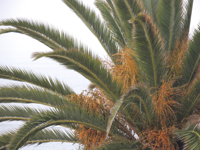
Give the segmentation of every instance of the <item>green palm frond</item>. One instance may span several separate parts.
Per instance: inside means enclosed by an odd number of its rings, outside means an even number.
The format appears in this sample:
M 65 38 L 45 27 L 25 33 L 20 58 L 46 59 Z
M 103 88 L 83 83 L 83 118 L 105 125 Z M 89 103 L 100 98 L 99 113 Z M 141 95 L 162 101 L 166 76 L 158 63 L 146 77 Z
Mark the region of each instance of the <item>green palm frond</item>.
M 53 125 L 60 125 L 65 124 L 69 126 L 71 124 L 82 124 L 89 127 L 94 129 L 97 130 L 105 132 L 107 119 L 106 117 L 102 117 L 94 113 L 85 111 L 83 108 L 79 107 L 73 107 L 72 103 L 69 107 L 63 106 L 62 109 L 54 110 L 48 110 L 34 116 L 22 126 L 19 130 L 15 135 L 9 145 L 8 150 L 15 150 L 19 148 L 25 144 L 32 137 L 39 131 Z M 114 134 L 110 133 L 110 136 Z M 111 130 L 111 133 L 113 131 L 115 130 Z
M 141 10 L 140 5 L 137 0 L 113 0 L 114 5 L 116 9 L 116 11 L 119 17 L 121 22 L 122 22 L 121 24 L 123 25 L 123 29 L 125 33 L 125 35 L 124 36 L 126 37 L 128 44 L 127 42 L 127 47 L 132 48 L 132 33 L 131 35 L 133 27 L 132 26 L 128 21 L 138 14 Z
M 13 32 L 19 33 L 21 32 L 16 29 L 12 28 L 7 28 L 5 29 L 0 29 L 0 34 L 8 33 Z
M 123 141 L 119 142 L 115 142 L 106 144 L 99 148 L 96 149 L 99 150 L 137 150 L 135 149 L 139 150 L 143 149 L 144 150 L 148 150 L 148 148 L 143 148 L 138 141 L 133 142 L 129 142 L 121 140 Z
M 40 88 L 27 86 L 7 86 L 9 87 L 4 87 L 0 88 L 0 103 L 33 103 L 40 104 L 52 107 L 57 107 L 65 102 L 66 104 L 67 100 L 66 102 L 67 99 L 63 99 L 63 96 L 61 99 L 60 95 L 54 94 L 48 91 L 44 90 Z
M 165 49 L 166 53 L 167 51 L 169 52 L 173 51 L 180 33 L 181 26 L 182 10 L 182 0 L 162 0 L 160 1 L 159 1 L 157 17 L 158 17 L 158 23 L 160 31 L 166 43 L 165 44 Z
M 41 42 L 49 47 L 54 50 L 61 49 L 69 49 L 74 48 L 74 49 L 86 47 L 77 42 L 77 40 L 70 36 L 60 31 L 42 23 L 25 20 L 21 19 L 16 19 L 18 20 L 11 19 L 13 20 L 8 20 L 2 21 L 1 20 L 0 25 L 9 26 L 15 27 L 17 29 L 11 28 L 9 28 L 0 30 L 1 31 L 0 34 L 11 32 L 15 32 L 24 34 L 29 36 Z
M 187 84 L 188 86 L 191 83 L 198 73 L 199 62 L 200 58 L 200 53 L 199 49 L 200 45 L 199 39 L 200 41 L 200 27 L 199 25 L 198 30 L 195 30 L 193 38 L 189 44 L 187 52 L 185 55 L 185 60 L 184 58 L 182 66 L 183 70 L 183 76 L 180 82 L 181 85 Z
M 8 131 L 8 132 L 1 134 L 0 135 L 0 150 L 6 150 L 8 146 L 11 139 L 16 132 L 17 131 Z
M 185 129 L 181 130 L 176 130 L 175 133 L 176 137 L 180 140 L 185 143 L 184 148 L 186 150 L 186 149 L 191 150 L 196 150 L 200 149 L 200 137 L 199 139 L 200 135 L 200 130 L 199 125 L 195 124 L 189 124 Z
M 15 28 L 9 28 L 0 30 L 0 34 L 12 32 L 15 32 L 27 35 L 41 42 L 52 49 L 52 50 L 63 49 L 67 49 L 85 47 L 78 43 L 77 40 L 63 32 L 58 30 L 59 29 L 54 29 L 54 28 L 39 22 L 30 21 L 28 20 L 19 19 L 13 20 L 15 19 L 11 19 L 9 20 L 5 20 L 0 22 L 0 27 L 1 25 L 6 26 L 11 26 Z
M 80 2 L 79 2 L 76 0 L 63 0 L 64 3 L 76 13 L 76 14 L 83 22 L 96 37 L 99 41 L 100 42 L 104 49 L 113 61 L 115 63 L 112 56 L 113 54 L 118 53 L 118 49 L 115 43 L 115 41 L 111 35 L 112 35 L 111 33 L 106 26 L 96 15 L 95 12 L 86 7 Z
M 165 72 L 164 67 L 164 56 L 162 44 L 159 34 L 155 31 L 157 30 L 152 22 L 152 21 L 147 14 L 140 14 L 136 17 L 134 18 L 129 22 L 132 22 L 134 27 L 133 28 L 133 36 L 134 52 L 136 55 L 136 59 L 135 59 L 139 67 L 140 71 L 142 75 L 142 80 L 144 80 L 144 83 L 149 83 L 150 86 L 155 88 L 156 89 L 158 88 L 161 83 L 161 80 Z
M 49 57 L 65 66 L 70 69 L 72 69 L 83 75 L 83 76 L 89 80 L 104 91 L 106 95 L 110 97 L 113 101 L 117 100 L 121 93 L 121 86 L 117 84 L 116 80 L 113 80 L 113 78 L 109 71 L 106 68 L 98 58 L 98 57 L 93 56 L 90 51 L 86 50 L 69 50 L 67 51 L 57 51 L 45 53 L 36 53 L 32 56 L 36 59 L 40 58 L 41 57 Z
M 145 7 L 148 13 L 151 17 L 153 21 L 153 22 L 157 24 L 157 9 L 159 1 L 160 0 L 143 0 L 144 7 Z
M 126 112 L 130 112 L 126 110 L 127 104 L 126 106 L 128 100 L 129 102 L 131 98 L 132 104 L 134 103 L 138 108 L 138 103 L 142 102 L 141 103 L 141 109 L 139 113 L 143 112 L 143 118 L 145 114 L 146 116 L 146 121 L 147 119 L 150 125 L 151 125 L 152 122 L 151 117 L 152 106 L 149 95 L 147 95 L 147 92 L 145 88 L 144 87 L 140 87 L 136 88 L 134 87 L 132 87 L 128 90 L 127 90 L 125 94 L 123 94 L 119 100 L 115 102 L 115 104 L 111 110 L 111 113 L 108 121 L 107 128 L 107 137 L 113 123 L 116 116 L 121 107 L 122 110 L 121 110 L 126 116 Z M 131 117 L 130 119 L 134 127 L 135 125 L 136 131 L 137 129 L 139 133 L 140 132 L 136 122 L 135 123 Z M 131 114 L 128 114 L 129 116 L 126 117 L 130 117 L 130 115 Z M 135 118 L 135 117 L 136 116 L 132 117 Z
M 63 96 L 67 95 L 72 94 L 74 93 L 71 88 L 70 88 L 65 84 L 61 82 L 57 79 L 52 79 L 51 77 L 47 77 L 37 74 L 35 74 L 30 71 L 29 72 L 24 70 L 19 69 L 10 67 L 6 67 L 0 66 L 0 78 L 5 79 L 13 80 L 23 82 L 29 83 L 45 89 L 57 94 L 63 95 Z
M 15 30 L 11 28 L 6 30 L 8 31 L 6 32 L 1 32 L 2 35 L 2 33 L 15 32 L 27 35 L 41 42 L 46 45 L 52 49 L 61 49 L 63 44 L 65 45 L 68 44 L 67 46 L 70 45 L 69 47 L 70 47 L 72 43 L 72 39 L 67 39 L 64 33 L 60 33 L 58 30 L 52 29 L 48 26 L 41 23 L 36 23 L 36 22 L 19 19 L 17 20 L 11 19 L 9 20 L 5 20 L 0 22 L 0 25 L 3 26 L 11 26 L 17 29 Z
M 41 111 L 39 111 L 39 110 L 31 108 L 26 107 L 22 107 L 9 105 L 1 105 L 0 108 L 0 122 L 10 120 L 16 120 L 25 121 L 29 120 L 31 116 L 33 116 Z
M 181 119 L 184 119 L 188 117 L 188 115 L 190 115 L 194 112 L 192 112 L 194 109 L 196 105 L 199 100 L 200 96 L 200 79 L 198 79 L 200 78 L 196 79 L 195 83 L 190 88 L 187 94 L 187 97 L 183 100 L 182 104 L 183 103 L 185 107 L 185 114 L 184 112 L 185 116 Z
M 26 145 L 35 144 L 35 143 L 39 144 L 47 142 L 64 142 L 77 143 L 78 141 L 73 132 L 63 129 L 62 130 L 52 129 L 44 129 L 44 130 L 37 132 L 30 140 L 26 142 L 24 146 Z M 4 133 L 0 135 L 0 150 L 6 150 L 9 144 L 9 143 L 13 136 L 17 131 L 10 131 L 5 133 Z
M 107 24 L 107 25 L 112 32 L 113 36 L 117 39 L 117 41 L 121 47 L 124 47 L 126 44 L 126 38 L 125 40 L 123 29 L 118 17 L 115 11 L 115 8 L 113 11 L 113 7 L 108 5 L 105 1 L 100 0 L 96 0 L 95 3 L 95 4 L 100 11 L 103 17 Z M 110 1 L 111 5 L 113 4 Z
M 193 3 L 194 0 L 188 0 L 187 3 L 186 7 L 185 8 L 183 22 L 182 20 L 183 24 L 182 31 L 181 30 L 180 38 L 183 38 L 184 36 L 188 36 L 190 27 L 192 13 Z
M 137 111 L 135 112 L 140 114 L 134 114 L 130 113 L 133 119 L 134 117 L 135 119 L 136 115 L 140 115 L 138 116 L 143 119 L 140 119 L 149 123 L 149 125 L 151 125 L 153 121 L 153 111 L 154 107 L 152 103 L 152 96 L 150 96 L 150 93 L 147 87 L 139 85 L 131 91 L 130 91 L 129 95 L 126 96 L 124 101 L 123 106 L 128 112 L 134 112 L 133 109 L 135 109 L 131 106 L 133 106 L 139 110 L 139 112 Z M 138 125 L 142 123 L 142 122 L 139 121 L 141 120 L 137 120 L 137 122 L 132 121 L 134 126 L 139 127 Z
M 77 143 L 78 141 L 78 140 L 75 136 L 73 132 L 65 129 L 60 130 L 54 129 L 45 129 L 41 131 L 36 133 L 26 144 L 33 144 L 38 143 L 38 144 L 46 142 L 64 142 Z

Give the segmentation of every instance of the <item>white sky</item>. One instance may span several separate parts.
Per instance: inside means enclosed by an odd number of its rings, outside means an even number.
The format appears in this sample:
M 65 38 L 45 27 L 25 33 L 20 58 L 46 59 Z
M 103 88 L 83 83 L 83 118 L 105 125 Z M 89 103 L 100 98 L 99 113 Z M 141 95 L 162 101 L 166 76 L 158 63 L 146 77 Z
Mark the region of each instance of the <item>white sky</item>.
M 98 41 L 96 39 L 84 25 L 78 17 L 60 0 L 0 0 L 0 20 L 11 18 L 25 18 L 40 21 L 49 24 L 66 32 L 75 37 L 83 43 L 91 48 L 95 53 L 100 54 L 102 57 L 106 55 Z M 72 71 L 67 71 L 62 67 L 56 63 L 48 59 L 43 58 L 32 63 L 31 54 L 34 52 L 41 51 L 49 51 L 51 50 L 39 42 L 30 38 L 26 36 L 14 33 L 0 35 L 0 65 L 14 66 L 27 69 L 36 72 L 43 74 L 50 75 L 59 79 L 63 81 L 73 88 L 76 92 L 80 92 L 88 87 L 89 81 L 84 78 L 76 73 Z M 196 27 L 197 29 L 197 25 L 200 21 L 200 0 L 194 0 L 194 6 L 192 15 L 191 30 L 192 32 Z M 81 0 L 99 13 L 93 4 L 95 0 Z M 0 85 L 9 83 L 8 82 L 0 79 Z
M 94 52 L 100 54 L 101 56 L 106 55 L 101 46 L 94 36 L 84 25 L 78 17 L 60 0 L 0 0 L 0 20 L 4 19 L 13 18 L 27 18 L 33 20 L 35 20 L 49 24 L 54 27 L 64 31 L 69 34 L 75 37 L 80 41 L 91 48 Z M 62 67 L 53 61 L 46 58 L 43 58 L 32 63 L 31 54 L 34 52 L 41 51 L 50 51 L 50 49 L 39 42 L 28 37 L 27 36 L 14 33 L 8 33 L 0 36 L 0 65 L 16 66 L 44 74 L 50 75 L 59 79 L 65 82 L 70 86 L 77 92 L 81 92 L 82 90 L 87 88 L 89 81 L 83 77 L 72 71 L 67 70 Z M 95 0 L 86 0 L 85 2 L 92 7 L 94 7 L 93 2 Z M 7 82 L 0 80 L 2 83 L 6 84 Z

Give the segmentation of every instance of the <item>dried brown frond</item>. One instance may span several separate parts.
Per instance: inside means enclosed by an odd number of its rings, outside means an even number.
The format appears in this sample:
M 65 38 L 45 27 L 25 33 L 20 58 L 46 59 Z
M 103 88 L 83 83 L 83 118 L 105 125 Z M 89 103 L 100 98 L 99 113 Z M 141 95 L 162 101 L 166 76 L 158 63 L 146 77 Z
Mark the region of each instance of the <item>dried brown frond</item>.
M 171 142 L 174 137 L 173 138 L 173 133 L 174 127 L 168 127 L 170 128 L 163 127 L 163 128 L 159 130 L 148 128 L 150 129 L 148 129 L 140 135 L 140 138 L 139 136 L 141 142 L 144 143 L 144 147 L 142 148 L 146 148 L 148 147 L 153 149 L 151 150 L 175 150 L 174 143 Z

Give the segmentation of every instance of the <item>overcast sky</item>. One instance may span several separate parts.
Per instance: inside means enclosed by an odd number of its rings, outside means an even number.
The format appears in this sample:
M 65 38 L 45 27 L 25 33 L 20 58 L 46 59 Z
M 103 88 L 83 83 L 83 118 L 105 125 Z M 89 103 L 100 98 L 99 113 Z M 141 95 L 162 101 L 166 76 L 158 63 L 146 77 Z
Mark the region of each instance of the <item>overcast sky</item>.
M 54 27 L 64 31 L 69 34 L 73 36 L 80 41 L 91 48 L 94 52 L 99 54 L 102 56 L 106 54 L 103 50 L 101 46 L 94 36 L 84 25 L 78 17 L 60 0 L 0 0 L 0 20 L 4 19 L 13 18 L 26 18 L 37 21 L 46 23 Z M 23 68 L 44 74 L 50 75 L 64 81 L 76 91 L 80 93 L 84 88 L 85 90 L 90 82 L 83 77 L 72 71 L 68 71 L 53 61 L 48 59 L 43 58 L 32 63 L 31 55 L 33 52 L 37 52 L 50 51 L 50 49 L 39 42 L 30 38 L 26 36 L 15 33 L 8 33 L 0 36 L 0 65 L 16 66 L 22 68 Z M 86 0 L 83 2 L 95 9 L 93 3 L 94 0 Z M 2 85 L 7 82 L 0 80 Z
M 64 31 L 69 34 L 73 36 L 80 41 L 91 48 L 94 52 L 102 57 L 106 55 L 98 41 L 96 39 L 84 25 L 78 17 L 60 0 L 0 0 L 0 20 L 12 18 L 25 18 L 42 22 Z M 43 74 L 50 75 L 64 81 L 66 83 L 73 88 L 76 92 L 80 93 L 82 90 L 87 88 L 89 81 L 84 78 L 76 73 L 72 71 L 66 70 L 61 66 L 54 62 L 48 59 L 43 58 L 34 62 L 32 61 L 31 56 L 32 52 L 37 52 L 50 51 L 50 49 L 39 42 L 28 37 L 27 36 L 14 33 L 11 33 L 0 35 L 0 65 L 14 66 L 25 69 L 32 70 L 35 72 Z M 200 0 L 194 0 L 194 7 L 192 15 L 192 19 L 190 33 L 191 34 L 196 27 L 197 29 L 197 25 L 200 21 L 200 10 L 199 8 L 200 4 Z M 95 0 L 81 0 L 88 5 L 98 13 L 99 13 L 93 4 Z M 9 82 L 0 79 L 0 86 Z

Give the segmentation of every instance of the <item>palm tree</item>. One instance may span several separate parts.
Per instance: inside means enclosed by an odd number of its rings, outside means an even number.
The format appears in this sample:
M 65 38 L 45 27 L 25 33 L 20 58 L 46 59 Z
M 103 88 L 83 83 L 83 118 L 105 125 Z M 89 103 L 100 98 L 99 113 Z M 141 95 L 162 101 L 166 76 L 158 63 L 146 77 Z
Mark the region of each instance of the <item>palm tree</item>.
M 0 78 L 30 83 L 27 85 L 21 86 L 17 85 L 1 87 L 0 92 L 0 103 L 35 103 L 50 106 L 50 110 L 39 110 L 31 108 L 8 105 L 1 105 L 0 110 L 0 121 L 13 120 L 21 120 L 25 122 L 23 126 L 18 130 L 5 133 L 0 136 L 0 149 L 16 150 L 25 145 L 36 143 L 42 143 L 52 141 L 57 141 L 79 143 L 83 144 L 85 149 L 113 150 L 128 149 L 160 149 L 164 150 L 187 149 L 193 150 L 200 149 L 199 112 L 199 103 L 200 82 L 199 78 L 200 38 L 200 27 L 195 31 L 193 37 L 189 39 L 189 31 L 193 0 L 189 0 L 185 6 L 180 0 L 96 0 L 95 4 L 100 11 L 104 20 L 103 22 L 94 12 L 77 0 L 62 0 L 85 24 L 96 37 L 107 53 L 111 60 L 103 61 L 93 55 L 89 49 L 68 35 L 55 29 L 41 23 L 21 19 L 13 20 L 15 19 L 4 20 L 0 22 L 0 26 L 11 26 L 0 31 L 1 34 L 5 33 L 14 32 L 27 35 L 39 41 L 52 49 L 52 52 L 36 53 L 32 54 L 35 60 L 44 57 L 51 58 L 67 68 L 75 70 L 86 78 L 91 81 L 90 91 L 77 94 L 65 84 L 57 79 L 55 79 L 12 67 L 0 66 Z M 51 130 L 46 128 L 55 125 L 59 125 L 66 128 L 75 130 L 75 132 Z

